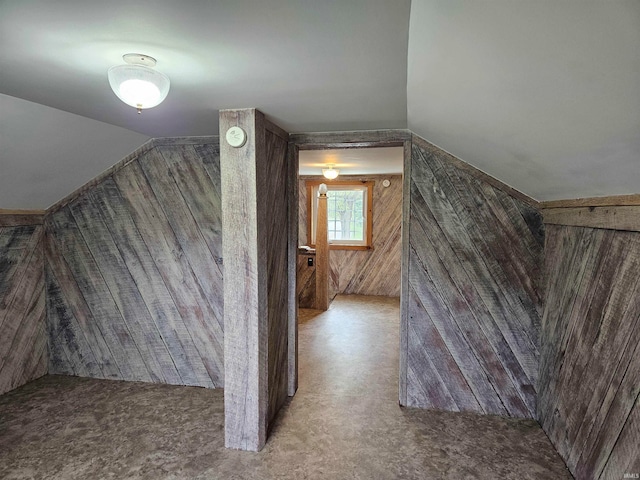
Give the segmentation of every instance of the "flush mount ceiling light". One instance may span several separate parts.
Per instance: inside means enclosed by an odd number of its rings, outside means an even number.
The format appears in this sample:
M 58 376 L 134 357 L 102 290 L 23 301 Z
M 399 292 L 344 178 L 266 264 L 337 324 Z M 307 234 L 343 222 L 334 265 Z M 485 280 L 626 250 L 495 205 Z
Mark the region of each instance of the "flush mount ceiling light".
M 333 168 L 333 165 L 328 165 L 329 168 L 323 169 L 322 170 L 323 176 L 326 178 L 331 180 L 336 178 L 339 174 L 339 170 Z
M 155 107 L 165 99 L 170 87 L 170 80 L 166 75 L 153 69 L 156 64 L 156 60 L 148 55 L 130 53 L 122 56 L 127 65 L 112 66 L 108 71 L 108 77 L 111 88 L 121 101 L 137 109 L 139 115 L 143 109 Z

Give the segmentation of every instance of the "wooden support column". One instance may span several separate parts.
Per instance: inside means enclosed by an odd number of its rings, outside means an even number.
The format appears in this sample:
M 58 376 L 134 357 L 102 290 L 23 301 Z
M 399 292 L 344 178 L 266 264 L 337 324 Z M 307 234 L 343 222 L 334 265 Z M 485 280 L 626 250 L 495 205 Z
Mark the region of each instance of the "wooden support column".
M 316 309 L 326 311 L 329 306 L 329 293 L 328 289 L 329 261 L 328 223 L 327 200 L 326 185 L 321 183 L 319 190 L 316 231 Z M 324 194 L 323 191 L 323 185 L 324 185 Z
M 265 445 L 269 426 L 288 395 L 288 323 L 289 319 L 288 298 L 289 225 L 287 158 L 288 134 L 266 120 L 262 113 L 254 109 L 224 110 L 220 112 L 220 145 L 224 278 L 225 445 L 229 448 L 258 451 Z M 227 139 L 227 132 L 232 127 L 240 127 L 246 135 L 246 143 L 233 147 Z

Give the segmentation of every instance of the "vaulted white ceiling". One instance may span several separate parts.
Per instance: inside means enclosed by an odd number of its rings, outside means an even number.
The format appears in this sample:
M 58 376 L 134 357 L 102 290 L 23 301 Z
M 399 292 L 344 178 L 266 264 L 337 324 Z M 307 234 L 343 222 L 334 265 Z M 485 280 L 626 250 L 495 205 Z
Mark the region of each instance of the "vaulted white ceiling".
M 218 109 L 256 107 L 290 132 L 409 128 L 446 150 L 532 196 L 541 199 L 640 192 L 640 55 L 640 3 L 636 0 L 491 1 L 457 0 L 352 0 L 337 2 L 310 0 L 238 0 L 230 2 L 160 0 L 92 2 L 76 0 L 0 1 L 0 168 L 0 208 L 45 208 L 114 163 L 150 137 L 218 134 Z M 171 90 L 165 103 L 140 115 L 117 99 L 109 87 L 105 72 L 128 52 L 144 53 L 158 58 L 157 69 L 171 77 Z

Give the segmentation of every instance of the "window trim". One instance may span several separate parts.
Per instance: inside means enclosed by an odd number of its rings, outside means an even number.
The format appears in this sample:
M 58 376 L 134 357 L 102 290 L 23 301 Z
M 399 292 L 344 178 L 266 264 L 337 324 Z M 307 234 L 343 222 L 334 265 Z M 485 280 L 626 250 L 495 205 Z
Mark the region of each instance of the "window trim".
M 342 243 L 338 244 L 330 243 L 329 246 L 330 250 L 373 250 L 372 238 L 373 216 L 373 188 L 376 181 L 360 181 L 356 180 L 348 181 L 329 181 L 325 179 L 321 180 L 305 180 L 307 195 L 307 238 L 308 242 L 313 249 L 317 246 L 312 241 L 313 206 L 312 205 L 314 188 L 323 183 L 327 185 L 329 191 L 332 186 L 338 186 L 342 188 L 355 187 L 361 188 L 366 186 L 366 194 L 365 223 L 366 227 L 365 238 L 365 244 L 361 245 L 351 245 Z

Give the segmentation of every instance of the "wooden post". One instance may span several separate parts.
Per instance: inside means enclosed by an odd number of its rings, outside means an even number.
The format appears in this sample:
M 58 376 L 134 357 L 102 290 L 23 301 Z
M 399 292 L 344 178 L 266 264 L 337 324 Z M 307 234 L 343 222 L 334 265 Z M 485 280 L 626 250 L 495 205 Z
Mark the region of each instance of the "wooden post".
M 246 450 L 259 450 L 266 441 L 266 422 L 262 421 L 266 414 L 267 402 L 267 392 L 265 366 L 267 362 L 266 335 L 266 297 L 264 277 L 266 272 L 264 257 L 258 254 L 258 218 L 257 164 L 263 162 L 264 151 L 256 148 L 256 144 L 264 144 L 264 128 L 251 110 L 220 111 L 221 186 L 223 237 L 224 283 L 224 347 L 225 381 L 224 393 L 225 401 L 225 447 Z M 237 125 L 246 132 L 247 140 L 243 146 L 234 149 L 226 140 L 227 129 Z
M 288 253 L 287 156 L 288 134 L 266 120 L 261 112 L 254 109 L 224 110 L 220 112 L 220 136 L 224 277 L 225 445 L 229 448 L 258 451 L 265 445 L 269 426 L 288 394 L 288 279 Z M 232 130 L 227 139 L 227 133 L 231 127 L 240 127 L 242 131 Z M 243 130 L 246 135 L 246 142 L 242 144 Z
M 329 252 L 328 229 L 327 194 L 325 185 L 321 184 L 319 190 L 316 231 L 316 309 L 326 311 L 329 306 L 328 278 L 329 272 Z

